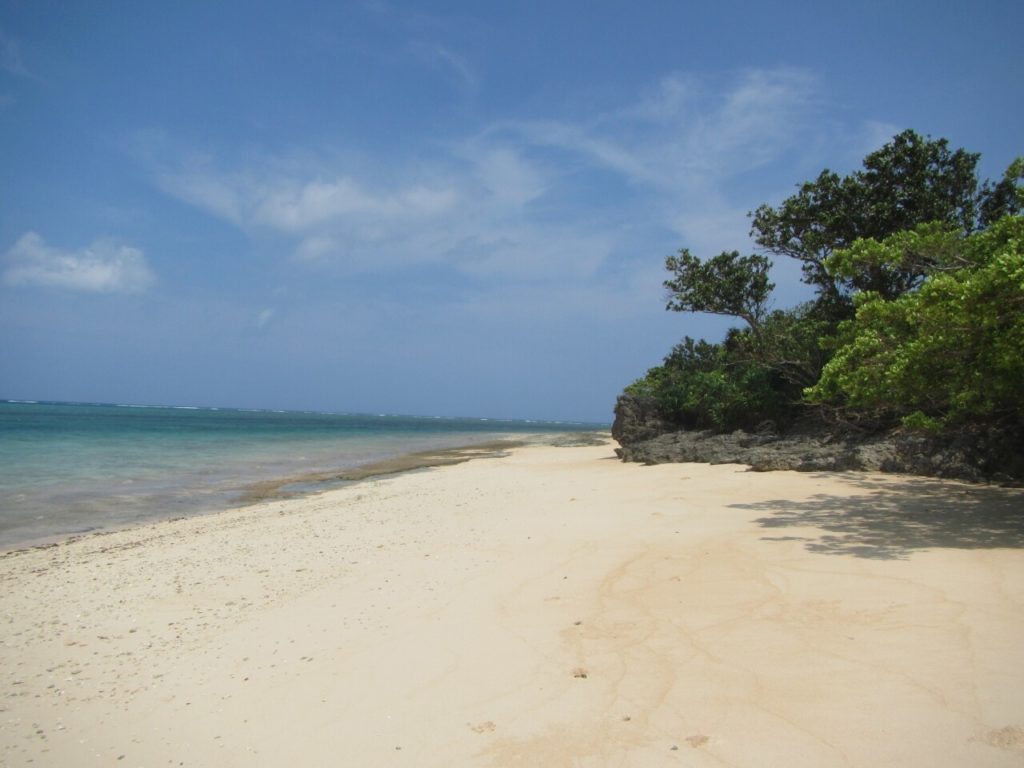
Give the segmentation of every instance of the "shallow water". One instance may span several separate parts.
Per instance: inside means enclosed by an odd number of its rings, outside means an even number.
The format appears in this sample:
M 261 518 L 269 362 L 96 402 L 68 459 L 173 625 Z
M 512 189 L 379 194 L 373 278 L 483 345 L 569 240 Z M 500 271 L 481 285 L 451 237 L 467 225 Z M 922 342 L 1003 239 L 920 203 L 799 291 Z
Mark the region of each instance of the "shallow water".
M 0 401 L 0 547 L 144 521 L 227 508 L 238 501 L 245 487 L 259 481 L 351 467 L 404 453 L 473 444 L 503 435 L 579 431 L 601 426 L 550 422 L 196 408 Z M 300 490 L 318 490 L 314 485 Z

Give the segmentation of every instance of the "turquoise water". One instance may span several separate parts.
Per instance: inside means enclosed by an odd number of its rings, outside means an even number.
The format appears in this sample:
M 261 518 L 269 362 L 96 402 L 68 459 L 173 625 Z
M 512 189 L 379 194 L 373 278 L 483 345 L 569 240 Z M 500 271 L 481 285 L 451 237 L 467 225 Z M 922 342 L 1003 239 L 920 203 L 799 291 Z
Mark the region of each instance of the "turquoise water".
M 553 422 L 341 414 L 201 408 L 0 401 L 0 547 L 133 523 L 226 508 L 236 502 L 245 487 L 255 481 L 349 467 L 408 452 L 473 444 L 505 435 L 592 430 L 603 426 Z

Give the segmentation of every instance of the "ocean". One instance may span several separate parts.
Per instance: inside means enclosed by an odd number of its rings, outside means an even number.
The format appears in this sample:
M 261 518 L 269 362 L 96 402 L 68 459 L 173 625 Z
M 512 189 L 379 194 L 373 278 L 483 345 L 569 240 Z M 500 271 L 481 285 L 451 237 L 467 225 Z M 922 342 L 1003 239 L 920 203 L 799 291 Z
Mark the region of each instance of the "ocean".
M 411 452 L 465 446 L 505 437 L 605 429 L 607 425 L 555 422 L 183 407 L 12 401 L 0 400 L 0 549 L 92 531 L 228 508 L 238 503 L 246 488 L 257 482 L 349 468 Z

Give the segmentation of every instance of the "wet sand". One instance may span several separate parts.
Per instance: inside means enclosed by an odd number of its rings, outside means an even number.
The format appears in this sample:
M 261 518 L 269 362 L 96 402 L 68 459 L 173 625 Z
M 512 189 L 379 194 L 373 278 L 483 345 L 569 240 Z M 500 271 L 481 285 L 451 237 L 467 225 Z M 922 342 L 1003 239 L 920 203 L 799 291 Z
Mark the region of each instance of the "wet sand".
M 310 497 L 268 500 L 230 511 L 91 536 L 0 557 L 1 674 L 0 765 L 265 766 L 296 765 L 413 766 L 1020 766 L 1024 755 L 1024 491 L 903 477 L 862 474 L 752 473 L 737 465 L 623 465 L 607 445 L 586 447 L 525 446 L 498 450 L 498 455 L 421 472 L 376 477 Z
M 244 489 L 239 501 L 240 505 L 248 505 L 267 500 L 297 497 L 315 490 L 319 486 L 356 482 L 372 478 L 463 463 L 475 458 L 493 458 L 505 455 L 508 450 L 525 445 L 526 441 L 506 439 L 490 441 L 467 446 L 407 453 L 341 470 L 309 473 L 272 479 L 251 484 Z M 302 487 L 303 491 L 291 490 L 296 487 Z

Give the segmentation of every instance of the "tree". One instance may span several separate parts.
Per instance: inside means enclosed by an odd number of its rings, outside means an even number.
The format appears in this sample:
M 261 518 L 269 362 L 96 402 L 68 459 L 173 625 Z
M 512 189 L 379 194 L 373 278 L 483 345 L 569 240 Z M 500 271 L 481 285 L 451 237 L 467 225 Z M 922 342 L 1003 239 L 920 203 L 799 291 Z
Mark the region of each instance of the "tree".
M 998 184 L 979 185 L 975 170 L 980 155 L 959 149 L 952 152 L 945 139 L 933 140 L 908 129 L 865 158 L 862 169 L 844 177 L 826 169 L 813 181 L 804 183 L 797 193 L 775 208 L 764 204 L 752 213 L 752 235 L 759 246 L 770 252 L 801 260 L 805 282 L 816 287 L 819 302 L 838 318 L 847 317 L 852 313 L 852 295 L 859 291 L 875 293 L 887 299 L 895 298 L 919 282 L 923 274 L 912 264 L 881 271 L 868 264 L 859 272 L 838 274 L 826 268 L 826 261 L 835 250 L 851 247 L 860 238 L 880 239 L 927 222 L 941 222 L 966 235 L 1006 214 L 1021 210 L 1015 184 L 1008 176 Z
M 826 266 L 846 274 L 859 262 L 889 268 L 900 268 L 909 252 L 925 255 L 929 273 L 917 289 L 890 300 L 872 291 L 855 296 L 855 317 L 838 326 L 839 349 L 824 368 L 820 381 L 805 392 L 811 402 L 833 408 L 844 420 L 877 423 L 900 419 L 911 426 L 945 428 L 971 421 L 1024 426 L 1024 244 L 1024 217 L 1004 217 L 986 230 L 964 237 L 948 228 L 924 227 L 877 241 L 863 241 L 850 250 L 835 253 Z
M 849 420 L 877 426 L 905 423 L 946 428 L 973 418 L 1004 426 L 1012 420 L 1024 435 L 1024 261 L 1024 224 L 1014 214 L 1024 210 L 1024 157 L 1013 162 L 999 182 L 979 184 L 975 171 L 979 155 L 949 148 L 948 143 L 905 131 L 864 160 L 862 169 L 844 177 L 827 169 L 776 208 L 764 204 L 752 214 L 752 235 L 763 250 L 800 260 L 806 282 L 817 288 L 817 300 L 790 310 L 770 311 L 769 257 L 728 251 L 702 262 L 685 248 L 666 259 L 667 310 L 703 312 L 740 318 L 747 328 L 731 328 L 720 345 L 687 339 L 627 391 L 654 401 L 661 418 L 688 428 L 734 429 L 755 427 L 767 420 L 784 425 L 802 417 L 809 402 Z
M 800 390 L 790 386 L 774 371 L 746 353 L 743 337 L 751 332 L 733 329 L 724 344 L 712 344 L 687 337 L 671 351 L 660 366 L 650 369 L 645 376 L 627 387 L 626 392 L 654 401 L 660 418 L 686 429 L 707 429 L 726 431 L 740 428 L 753 429 L 766 420 L 784 423 L 789 419 L 800 395 Z
M 674 277 L 662 283 L 669 292 L 666 309 L 673 311 L 700 312 L 737 317 L 744 320 L 756 334 L 767 315 L 769 298 L 774 286 L 768 279 L 771 262 L 765 256 L 755 255 L 741 257 L 737 251 L 725 252 L 703 262 L 684 248 L 677 255 L 666 257 L 666 268 Z
M 986 182 L 984 188 L 984 198 L 981 204 L 981 213 L 982 223 L 986 226 L 990 225 L 1004 215 L 1015 215 L 1024 212 L 1024 185 L 1019 184 L 1024 178 L 1024 157 L 1018 157 L 1010 164 L 1001 180 L 997 183 Z
M 815 303 L 806 303 L 790 309 L 773 311 L 765 318 L 757 332 L 734 329 L 727 335 L 726 344 L 732 360 L 756 363 L 772 373 L 773 387 L 794 404 L 801 399 L 802 390 L 817 381 L 828 356 L 820 341 L 834 330 L 834 324 L 822 315 Z
M 712 344 L 687 337 L 671 351 L 661 366 L 649 370 L 646 376 L 626 388 L 632 394 L 653 400 L 662 419 L 687 428 L 726 430 L 756 427 L 763 422 L 788 423 L 800 407 L 803 389 L 817 381 L 824 360 L 818 344 L 819 337 L 830 329 L 810 304 L 786 311 L 768 312 L 768 300 L 773 286 L 768 279 L 769 261 L 761 255 L 741 257 L 738 252 L 725 252 L 703 263 L 685 249 L 667 259 L 665 264 L 675 278 L 664 282 L 669 292 L 668 310 L 704 312 L 742 318 L 749 327 L 730 329 L 723 344 Z

